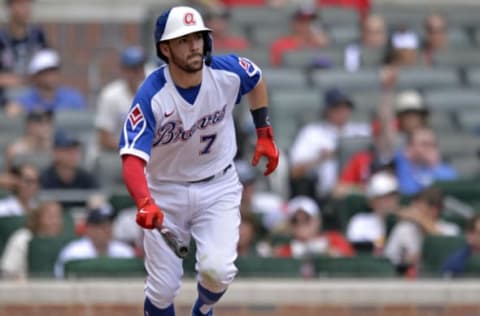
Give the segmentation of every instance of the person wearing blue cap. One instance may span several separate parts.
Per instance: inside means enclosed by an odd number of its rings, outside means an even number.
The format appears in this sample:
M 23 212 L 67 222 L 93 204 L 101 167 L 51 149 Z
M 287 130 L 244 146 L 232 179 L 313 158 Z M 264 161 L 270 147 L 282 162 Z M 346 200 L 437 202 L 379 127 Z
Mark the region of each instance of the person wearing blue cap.
M 104 151 L 116 151 L 118 147 L 118 136 L 121 132 L 125 118 L 137 89 L 145 77 L 145 64 L 147 60 L 147 56 L 143 48 L 139 46 L 129 46 L 122 51 L 120 55 L 121 74 L 119 78 L 108 84 L 104 87 L 100 93 L 97 106 L 97 112 L 95 120 L 98 136 L 98 143 L 100 148 Z
M 321 201 L 328 198 L 338 179 L 338 165 L 337 152 L 338 142 L 340 138 L 347 138 L 370 135 L 370 128 L 366 122 L 352 122 L 351 117 L 354 106 L 354 102 L 347 93 L 336 86 L 327 90 L 324 95 L 324 105 L 322 109 L 322 120 L 305 125 L 299 132 L 291 148 L 290 156 L 291 168 L 290 173 L 292 182 L 306 184 L 304 192 L 295 192 L 298 194 L 305 194 L 313 196 Z M 300 186 L 292 185 L 293 188 Z

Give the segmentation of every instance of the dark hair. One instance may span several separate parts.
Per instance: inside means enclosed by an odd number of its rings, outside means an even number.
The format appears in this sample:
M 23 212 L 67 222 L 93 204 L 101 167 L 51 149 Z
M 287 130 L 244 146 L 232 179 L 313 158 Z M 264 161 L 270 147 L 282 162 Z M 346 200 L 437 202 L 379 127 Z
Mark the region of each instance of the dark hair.
M 424 189 L 414 196 L 414 201 L 422 201 L 426 203 L 430 206 L 435 207 L 441 210 L 443 208 L 444 200 L 444 194 L 441 189 L 431 186 Z

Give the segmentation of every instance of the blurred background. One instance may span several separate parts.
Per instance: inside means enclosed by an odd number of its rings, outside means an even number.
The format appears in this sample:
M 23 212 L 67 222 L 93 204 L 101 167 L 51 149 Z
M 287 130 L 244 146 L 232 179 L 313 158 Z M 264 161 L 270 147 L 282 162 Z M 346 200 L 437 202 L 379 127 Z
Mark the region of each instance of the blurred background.
M 474 1 L 433 0 L 411 1 L 377 0 L 203 0 L 194 1 L 112 0 L 2 0 L 0 17 L 0 314 L 73 313 L 72 304 L 41 312 L 45 305 L 29 305 L 15 293 L 40 291 L 35 282 L 45 282 L 46 289 L 85 278 L 94 290 L 99 283 L 121 296 L 113 282 L 126 277 L 141 285 L 144 274 L 141 230 L 136 226 L 134 205 L 123 184 L 117 147 L 119 134 L 135 92 L 147 74 L 163 64 L 155 55 L 153 36 L 155 19 L 165 9 L 182 3 L 200 9 L 208 26 L 213 29 L 214 54 L 236 54 L 250 59 L 261 68 L 269 89 L 271 121 L 282 156 L 277 171 L 267 179 L 250 163 L 257 135 L 245 100 L 235 109 L 238 149 L 235 165 L 243 185 L 238 265 L 240 283 L 260 295 L 256 303 L 250 302 L 242 287 L 232 290 L 231 302 L 237 308 L 223 310 L 241 315 L 285 315 L 295 313 L 318 315 L 392 315 L 480 315 L 480 290 L 467 288 L 480 274 L 480 2 Z M 139 286 L 138 304 L 127 300 L 128 308 L 118 308 L 119 298 L 109 308 L 83 307 L 91 316 L 106 310 L 125 315 L 139 315 L 142 291 Z M 436 287 L 440 294 L 423 306 L 420 296 L 410 295 L 420 283 L 429 294 Z M 194 242 L 190 256 L 184 262 L 186 285 L 194 282 Z M 290 281 L 297 294 L 292 301 L 282 301 L 282 290 L 275 281 L 287 288 Z M 334 304 L 323 296 L 336 281 L 345 286 L 333 292 Z M 349 290 L 353 286 L 367 294 L 364 300 L 356 301 Z M 404 301 L 390 290 L 398 285 Z M 313 287 L 309 290 L 297 284 L 307 281 Z M 377 301 L 382 291 L 389 299 Z M 278 293 L 278 300 L 269 299 L 272 293 Z M 318 301 L 311 291 L 318 291 Z

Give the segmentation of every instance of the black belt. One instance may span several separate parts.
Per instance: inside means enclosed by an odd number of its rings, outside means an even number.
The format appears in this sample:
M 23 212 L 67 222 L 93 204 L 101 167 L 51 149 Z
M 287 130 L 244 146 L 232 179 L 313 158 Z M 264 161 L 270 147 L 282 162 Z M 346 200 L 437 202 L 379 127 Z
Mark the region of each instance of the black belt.
M 223 169 L 223 170 L 218 173 L 202 179 L 193 181 L 189 181 L 187 182 L 193 184 L 196 183 L 207 182 L 212 180 L 218 176 L 225 174 L 232 166 L 232 164 L 230 164 Z

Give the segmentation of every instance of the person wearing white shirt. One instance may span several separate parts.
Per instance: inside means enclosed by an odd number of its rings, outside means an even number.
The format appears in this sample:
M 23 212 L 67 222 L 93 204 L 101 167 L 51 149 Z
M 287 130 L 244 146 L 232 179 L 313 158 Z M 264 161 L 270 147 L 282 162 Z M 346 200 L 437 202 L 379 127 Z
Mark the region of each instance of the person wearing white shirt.
M 355 215 L 350 219 L 346 232 L 347 238 L 354 246 L 358 251 L 360 247 L 367 245 L 372 247 L 374 254 L 383 251 L 386 237 L 386 216 L 391 213 L 397 210 L 399 204 L 398 183 L 394 175 L 387 171 L 379 171 L 371 176 L 367 184 L 365 193 L 368 204 L 372 211 L 359 213 Z
M 112 217 L 110 209 L 100 208 L 91 210 L 87 216 L 85 237 L 71 242 L 64 247 L 60 253 L 54 268 L 54 274 L 56 278 L 64 278 L 64 266 L 68 261 L 80 259 L 90 259 L 105 256 L 115 258 L 130 258 L 135 256 L 134 248 L 120 241 L 113 240 L 112 225 Z
M 116 151 L 118 148 L 118 139 L 123 127 L 123 124 L 128 112 L 133 99 L 134 94 L 145 77 L 145 66 L 147 57 L 143 49 L 137 46 L 130 46 L 123 50 L 120 57 L 122 73 L 121 77 L 106 85 L 100 93 L 97 108 L 95 123 L 98 133 L 98 142 L 102 150 L 107 151 Z
M 370 136 L 370 128 L 367 123 L 355 122 L 350 121 L 352 112 L 354 107 L 354 103 L 346 93 L 337 88 L 331 88 L 326 91 L 324 98 L 323 121 L 312 123 L 302 128 L 298 134 L 291 148 L 290 155 L 291 168 L 290 173 L 292 180 L 307 178 L 313 174 L 317 180 L 316 183 L 316 194 L 319 199 L 324 198 L 328 196 L 336 184 L 338 179 L 338 161 L 336 153 L 339 139 L 343 137 L 357 137 Z
M 433 187 L 430 187 L 423 190 L 415 196 L 411 204 L 404 209 L 399 211 L 398 214 L 401 220 L 394 227 L 387 241 L 384 253 L 397 267 L 405 266 L 412 267 L 416 267 L 421 257 L 423 238 L 427 234 L 432 235 L 455 236 L 459 234 L 461 230 L 457 225 L 445 221 L 440 218 L 443 207 L 443 195 L 441 191 Z

